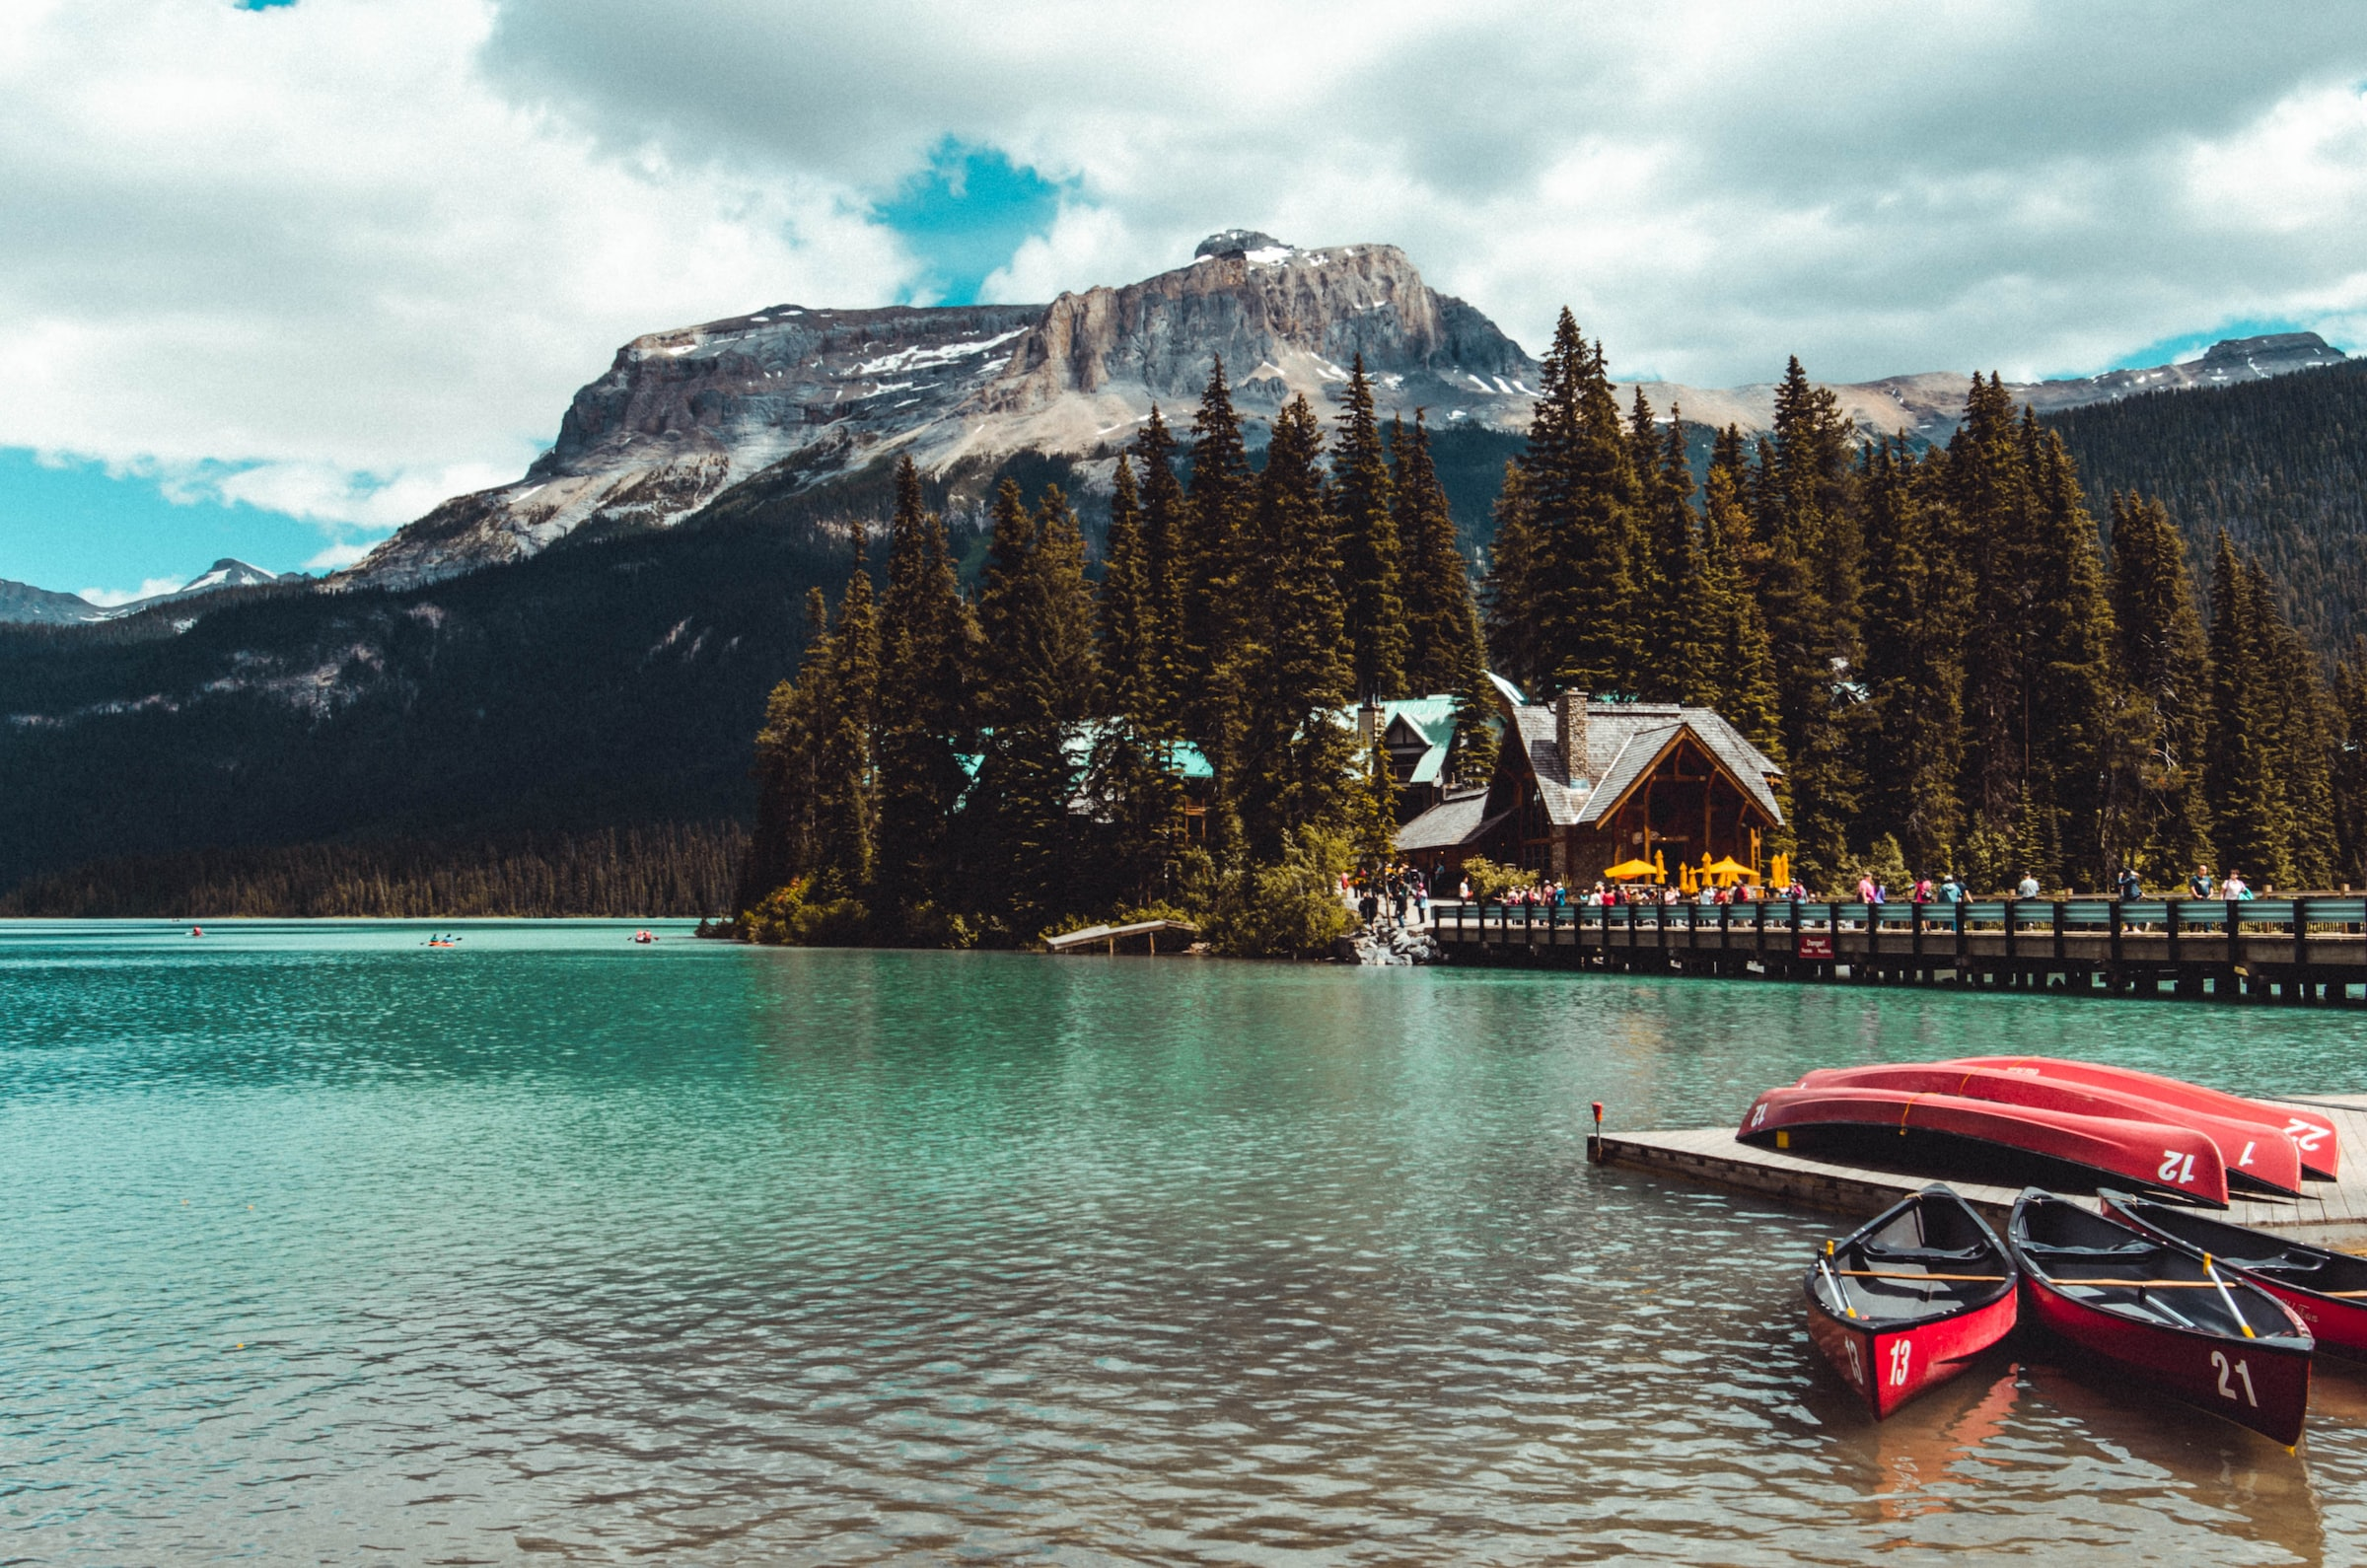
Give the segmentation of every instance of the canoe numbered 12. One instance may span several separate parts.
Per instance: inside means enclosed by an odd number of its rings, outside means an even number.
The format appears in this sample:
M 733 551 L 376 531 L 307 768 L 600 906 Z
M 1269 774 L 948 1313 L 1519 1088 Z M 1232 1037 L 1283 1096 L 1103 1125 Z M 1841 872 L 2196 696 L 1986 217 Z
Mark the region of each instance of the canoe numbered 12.
M 2172 1078 L 2125 1068 L 2041 1056 L 1972 1056 L 1942 1064 L 1988 1068 L 2135 1094 L 2173 1105 L 2236 1119 L 2262 1120 L 2281 1127 L 2294 1141 L 2306 1173 L 2321 1179 L 2333 1180 L 2338 1173 L 2339 1137 L 2333 1120 L 2316 1107 L 2251 1100 Z

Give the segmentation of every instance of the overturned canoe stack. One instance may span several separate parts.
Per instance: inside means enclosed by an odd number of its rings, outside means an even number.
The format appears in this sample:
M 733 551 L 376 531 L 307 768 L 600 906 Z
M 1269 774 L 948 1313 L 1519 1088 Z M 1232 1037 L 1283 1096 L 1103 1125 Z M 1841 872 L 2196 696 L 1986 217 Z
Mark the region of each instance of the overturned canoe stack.
M 1930 1172 L 1944 1144 L 1984 1150 L 1988 1164 L 2024 1156 L 2011 1180 L 2105 1180 L 2224 1209 L 2232 1187 L 2295 1197 L 2311 1177 L 2330 1178 L 2337 1157 L 2331 1120 L 2300 1107 L 2272 1105 L 2152 1075 L 2054 1059 L 1990 1057 L 1820 1070 L 1758 1097 L 1737 1133 L 1738 1140 L 1788 1149 L 1805 1142 L 1877 1139 L 1878 1158 Z

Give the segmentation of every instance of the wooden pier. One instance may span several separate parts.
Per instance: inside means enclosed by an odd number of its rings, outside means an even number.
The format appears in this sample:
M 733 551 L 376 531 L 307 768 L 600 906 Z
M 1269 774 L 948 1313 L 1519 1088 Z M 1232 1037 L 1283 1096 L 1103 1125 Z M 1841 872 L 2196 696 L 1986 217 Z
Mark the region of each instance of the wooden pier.
M 1938 984 L 2296 1004 L 2367 1003 L 2367 898 L 2331 896 L 2228 901 L 2186 899 L 1999 900 L 1938 904 L 1763 901 L 1745 904 L 1510 905 L 1435 904 L 1432 931 L 1448 962 L 1830 982 Z
M 1936 1178 L 1930 1174 L 1738 1143 L 1732 1127 L 1605 1134 L 1597 1150 L 1598 1161 L 1657 1176 L 1766 1195 L 1795 1204 L 1863 1220 Z M 2225 1218 L 2330 1247 L 2357 1248 L 2367 1244 L 2367 1095 L 2330 1095 L 2297 1101 L 2333 1117 L 2344 1156 L 2339 1181 L 2308 1181 L 2300 1199 L 2249 1193 L 2236 1196 Z M 2020 1187 L 1950 1178 L 1948 1182 L 1995 1224 L 2002 1225 Z

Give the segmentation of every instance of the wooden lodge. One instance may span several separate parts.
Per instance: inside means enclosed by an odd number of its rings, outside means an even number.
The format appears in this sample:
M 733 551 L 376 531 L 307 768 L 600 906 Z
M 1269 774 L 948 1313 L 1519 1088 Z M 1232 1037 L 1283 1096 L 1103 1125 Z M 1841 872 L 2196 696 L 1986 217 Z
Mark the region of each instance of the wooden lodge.
M 1781 770 L 1710 708 L 1600 700 L 1566 692 L 1549 704 L 1528 704 L 1510 687 L 1498 681 L 1503 721 L 1518 743 L 1501 748 L 1496 772 L 1485 790 L 1453 791 L 1399 828 L 1399 853 L 1434 878 L 1474 856 L 1527 868 L 1583 888 L 1618 864 L 1652 863 L 1674 882 L 1684 866 L 1730 860 L 1760 876 L 1763 837 L 1783 821 L 1773 788 Z

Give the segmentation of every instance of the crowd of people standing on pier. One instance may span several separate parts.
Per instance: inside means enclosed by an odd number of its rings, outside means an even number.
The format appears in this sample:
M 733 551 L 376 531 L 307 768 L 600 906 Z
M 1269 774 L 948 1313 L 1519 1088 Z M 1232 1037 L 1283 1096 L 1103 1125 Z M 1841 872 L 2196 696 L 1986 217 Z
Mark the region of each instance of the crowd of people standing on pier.
M 1549 908 L 1693 904 L 1704 907 L 1764 901 L 1818 902 L 1818 894 L 1797 880 L 1768 889 L 1742 883 L 1724 887 L 1705 886 L 1689 893 L 1673 887 L 1651 884 L 1622 884 L 1598 880 L 1581 891 L 1560 879 L 1545 878 L 1495 896 L 1476 901 L 1514 908 Z M 1890 886 L 1868 874 L 1860 877 L 1853 891 L 1855 903 L 1878 907 L 1897 901 L 1917 904 L 1956 905 L 1973 897 L 1966 884 L 1952 873 L 1935 882 L 1927 876 L 1915 877 L 1895 899 Z M 2222 878 L 2201 864 L 2178 891 L 2193 900 L 2248 901 L 2259 896 L 2239 872 L 2231 867 Z M 2134 869 L 2123 867 L 2116 877 L 2111 896 L 2132 901 L 2148 895 Z M 2019 900 L 2037 900 L 2044 894 L 2036 877 L 2025 874 L 2007 895 Z M 1462 902 L 1474 902 L 1474 890 L 1468 876 L 1460 880 L 1456 891 Z M 1423 883 L 1420 873 L 1400 868 L 1415 886 Z M 1441 881 L 1449 874 L 1443 863 L 1435 874 Z

